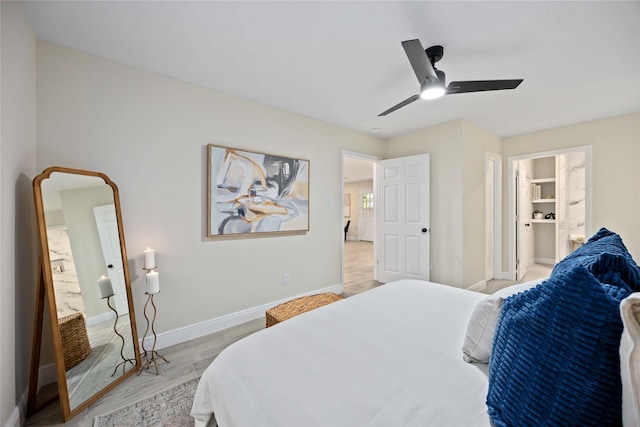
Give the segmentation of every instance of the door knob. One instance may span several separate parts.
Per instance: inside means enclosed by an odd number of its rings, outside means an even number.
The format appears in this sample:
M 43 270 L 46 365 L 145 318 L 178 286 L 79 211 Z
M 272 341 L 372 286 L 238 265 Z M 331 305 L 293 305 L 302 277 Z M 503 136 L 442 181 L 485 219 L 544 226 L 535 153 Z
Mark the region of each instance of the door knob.
M 113 264 L 109 264 L 107 267 L 107 268 L 112 269 L 113 268 Z
M 427 228 L 422 228 L 422 233 L 425 233 L 429 230 Z

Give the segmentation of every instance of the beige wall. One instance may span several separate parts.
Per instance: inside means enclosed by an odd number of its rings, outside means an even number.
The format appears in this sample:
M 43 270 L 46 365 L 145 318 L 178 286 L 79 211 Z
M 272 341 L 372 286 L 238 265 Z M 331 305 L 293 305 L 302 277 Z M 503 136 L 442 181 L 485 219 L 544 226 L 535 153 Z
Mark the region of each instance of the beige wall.
M 463 229 L 462 251 L 463 257 L 463 279 L 462 286 L 468 287 L 483 280 L 484 276 L 484 249 L 485 211 L 484 207 L 485 197 L 485 169 L 484 156 L 486 152 L 501 155 L 501 140 L 496 136 L 466 121 L 462 121 L 463 155 L 463 221 L 462 225 Z
M 431 234 L 430 246 L 432 269 L 430 277 L 432 281 L 462 286 L 463 280 L 463 161 L 462 155 L 463 149 L 462 120 L 456 120 L 411 134 L 389 140 L 386 147 L 385 158 L 401 157 L 430 152 L 430 184 L 431 198 L 430 202 Z
M 12 427 L 20 425 L 18 405 L 23 393 L 27 388 L 35 297 L 37 256 L 33 199 L 31 188 L 31 181 L 35 175 L 36 121 L 35 89 L 36 69 L 36 41 L 19 3 L 2 1 L 0 5 L 1 23 L 1 70 L 0 85 L 2 89 L 1 102 L 0 171 L 0 343 L 0 425 Z
M 484 260 L 484 152 L 488 151 L 497 154 L 501 154 L 501 142 L 499 138 L 464 120 L 457 120 L 388 141 L 386 158 L 400 157 L 423 153 L 430 153 L 431 198 L 430 202 L 431 216 L 431 259 L 432 265 L 431 280 L 459 287 L 467 287 L 483 280 Z
M 592 145 L 592 229 L 586 231 L 587 236 L 592 234 L 602 227 L 606 227 L 620 234 L 629 250 L 636 260 L 640 260 L 640 197 L 638 197 L 638 184 L 640 180 L 640 112 L 627 115 L 588 122 L 545 131 L 503 139 L 503 158 L 532 153 L 544 152 L 585 145 Z M 507 267 L 508 230 L 507 223 L 503 220 L 503 271 Z M 504 203 L 503 218 L 507 218 L 507 204 Z M 503 165 L 503 175 L 507 176 L 507 161 Z M 507 200 L 507 188 L 505 184 L 503 196 L 503 200 Z
M 344 217 L 341 208 L 341 168 L 342 149 L 381 157 L 384 141 L 321 122 L 166 77 L 140 70 L 52 44 L 37 42 L 38 169 L 58 165 L 99 171 L 107 174 L 119 187 L 135 305 L 138 314 L 142 314 L 145 284 L 141 272 L 143 250 L 148 246 L 155 248 L 162 294 L 156 299 L 159 313 L 155 330 L 160 333 L 325 287 L 341 284 L 341 255 L 339 250 Z M 214 240 L 206 239 L 206 143 L 211 143 L 302 158 L 310 160 L 310 231 L 306 234 L 264 238 Z M 290 273 L 290 285 L 282 286 L 282 275 Z

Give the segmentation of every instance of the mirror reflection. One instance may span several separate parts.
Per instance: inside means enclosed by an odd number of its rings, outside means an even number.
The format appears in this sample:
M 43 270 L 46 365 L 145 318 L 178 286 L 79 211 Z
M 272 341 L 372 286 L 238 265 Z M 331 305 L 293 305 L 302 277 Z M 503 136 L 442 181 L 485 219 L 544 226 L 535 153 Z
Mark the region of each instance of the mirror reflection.
M 137 348 L 130 313 L 127 283 L 116 208 L 114 189 L 100 177 L 61 172 L 54 172 L 41 182 L 42 207 L 46 232 L 48 260 L 43 259 L 44 268 L 50 268 L 65 373 L 69 410 L 73 412 L 120 378 L 137 367 L 136 358 Z

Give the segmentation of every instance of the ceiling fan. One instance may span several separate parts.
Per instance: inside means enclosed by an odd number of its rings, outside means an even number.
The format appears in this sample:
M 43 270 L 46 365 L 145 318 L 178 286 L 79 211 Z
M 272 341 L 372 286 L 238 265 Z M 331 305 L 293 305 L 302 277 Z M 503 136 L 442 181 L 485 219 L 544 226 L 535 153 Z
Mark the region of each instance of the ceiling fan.
M 524 79 L 504 80 L 493 80 L 461 81 L 451 82 L 445 89 L 445 73 L 435 68 L 435 64 L 443 57 L 443 47 L 439 45 L 432 46 L 425 50 L 418 39 L 403 41 L 402 45 L 420 84 L 420 94 L 414 95 L 378 115 L 385 116 L 392 112 L 412 103 L 421 98 L 426 99 L 434 99 L 444 95 L 462 93 L 498 90 L 515 89 Z

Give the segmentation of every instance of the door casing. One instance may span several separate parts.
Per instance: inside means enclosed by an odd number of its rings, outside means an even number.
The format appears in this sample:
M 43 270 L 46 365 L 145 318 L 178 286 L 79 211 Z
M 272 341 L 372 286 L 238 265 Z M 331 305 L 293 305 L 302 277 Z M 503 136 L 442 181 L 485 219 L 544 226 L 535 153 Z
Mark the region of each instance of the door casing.
M 508 187 L 507 192 L 508 196 L 507 207 L 507 241 L 508 245 L 507 264 L 509 270 L 503 274 L 510 280 L 516 280 L 516 273 L 515 269 L 516 257 L 516 249 L 517 227 L 515 216 L 516 209 L 515 208 L 516 199 L 515 194 L 515 170 L 517 161 L 553 156 L 577 152 L 584 152 L 585 156 L 585 235 L 590 236 L 592 232 L 592 149 L 590 145 L 585 145 L 549 151 L 531 153 L 514 156 L 509 156 L 507 162 L 507 183 Z

